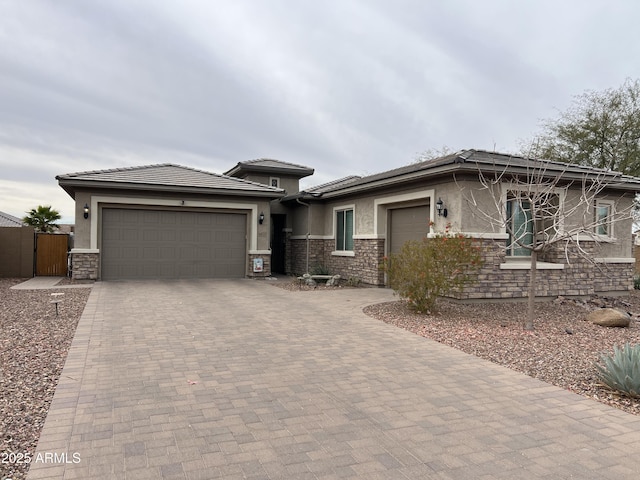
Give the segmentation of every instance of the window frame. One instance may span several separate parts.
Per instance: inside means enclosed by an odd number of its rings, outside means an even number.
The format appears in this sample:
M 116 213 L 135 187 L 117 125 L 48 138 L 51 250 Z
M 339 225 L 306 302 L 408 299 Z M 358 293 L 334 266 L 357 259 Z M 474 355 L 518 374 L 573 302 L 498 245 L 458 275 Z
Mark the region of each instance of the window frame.
M 609 239 L 614 238 L 614 224 L 613 219 L 615 208 L 615 203 L 610 200 L 604 200 L 596 199 L 594 206 L 594 233 L 596 237 Z M 599 216 L 599 208 L 607 208 L 607 214 L 602 223 Z M 604 233 L 599 230 L 603 227 L 607 230 Z
M 270 177 L 269 182 L 269 184 L 271 187 L 280 188 L 280 177 Z M 274 180 L 276 184 L 274 186 Z
M 526 232 L 523 232 L 525 236 L 530 238 L 528 245 L 533 246 L 534 225 L 534 221 L 531 217 L 531 201 L 517 196 L 513 193 L 522 193 L 518 192 L 508 191 L 505 204 L 506 214 L 506 219 L 509 224 L 505 229 L 508 236 L 506 250 L 506 257 L 511 259 L 528 258 L 531 256 L 531 250 L 522 246 L 517 242 L 513 240 L 514 234 L 511 232 L 520 232 L 524 226 L 529 226 Z M 525 221 L 515 228 L 513 222 L 514 220 L 513 205 L 517 205 L 519 211 L 524 213 Z M 528 209 L 523 205 L 528 203 Z
M 334 239 L 334 253 L 340 255 L 347 255 L 354 252 L 355 222 L 355 205 L 347 205 L 345 206 L 336 207 L 333 209 Z M 348 223 L 349 211 L 351 215 L 350 230 L 349 232 Z M 339 220 L 340 215 L 342 215 L 342 221 Z
M 502 185 L 502 203 L 504 207 L 504 219 L 509 221 L 508 210 L 508 203 L 514 200 L 521 204 L 524 201 L 531 203 L 533 198 L 542 197 L 546 196 L 550 198 L 554 196 L 557 200 L 556 208 L 562 212 L 567 194 L 567 187 L 554 187 L 550 189 L 546 189 L 542 192 L 532 191 L 526 186 L 514 185 L 506 183 Z M 561 214 L 558 218 L 553 216 L 549 217 L 542 216 L 531 220 L 533 234 L 531 238 L 532 244 L 536 241 L 535 235 L 545 235 L 548 230 L 553 229 L 561 235 L 564 230 L 564 220 Z M 528 260 L 531 255 L 531 250 L 526 249 L 526 255 L 513 255 L 513 244 L 516 248 L 521 248 L 515 242 L 511 244 L 511 235 L 506 223 L 501 231 L 508 235 L 505 255 L 507 260 L 515 261 L 520 260 Z M 536 213 L 549 209 L 551 205 L 547 205 L 534 209 Z M 555 225 L 548 224 L 549 220 L 553 220 Z

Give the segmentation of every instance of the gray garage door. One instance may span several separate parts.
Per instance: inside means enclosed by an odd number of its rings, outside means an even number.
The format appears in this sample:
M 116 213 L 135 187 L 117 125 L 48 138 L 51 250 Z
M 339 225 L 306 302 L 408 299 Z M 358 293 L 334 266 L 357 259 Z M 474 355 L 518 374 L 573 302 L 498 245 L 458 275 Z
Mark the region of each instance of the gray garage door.
M 246 214 L 165 211 L 105 208 L 102 213 L 101 275 L 103 279 L 190 278 L 224 278 L 241 277 L 245 276 L 246 248 Z
M 409 240 L 420 240 L 426 236 L 429 231 L 429 205 L 393 209 L 388 211 L 390 240 L 389 245 L 389 253 L 398 253 L 405 242 Z

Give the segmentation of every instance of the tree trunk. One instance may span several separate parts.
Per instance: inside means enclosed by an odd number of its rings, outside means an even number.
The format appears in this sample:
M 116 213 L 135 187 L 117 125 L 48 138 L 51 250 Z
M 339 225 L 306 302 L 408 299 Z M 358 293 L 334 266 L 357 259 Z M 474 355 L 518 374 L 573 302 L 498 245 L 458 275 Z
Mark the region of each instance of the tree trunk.
M 528 291 L 528 304 L 526 321 L 524 323 L 524 329 L 528 331 L 534 330 L 534 318 L 535 296 L 536 285 L 537 267 L 537 253 L 536 249 L 531 251 L 531 256 L 530 277 Z

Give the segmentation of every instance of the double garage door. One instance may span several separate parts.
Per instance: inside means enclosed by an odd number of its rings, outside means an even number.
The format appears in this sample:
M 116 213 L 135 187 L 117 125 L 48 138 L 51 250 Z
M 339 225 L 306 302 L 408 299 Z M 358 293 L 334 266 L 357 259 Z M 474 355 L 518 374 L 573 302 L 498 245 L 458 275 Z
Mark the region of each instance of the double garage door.
M 245 276 L 247 218 L 245 214 L 233 213 L 169 211 L 135 209 L 103 208 L 102 215 L 101 275 L 103 280 L 124 279 L 176 278 L 239 278 Z

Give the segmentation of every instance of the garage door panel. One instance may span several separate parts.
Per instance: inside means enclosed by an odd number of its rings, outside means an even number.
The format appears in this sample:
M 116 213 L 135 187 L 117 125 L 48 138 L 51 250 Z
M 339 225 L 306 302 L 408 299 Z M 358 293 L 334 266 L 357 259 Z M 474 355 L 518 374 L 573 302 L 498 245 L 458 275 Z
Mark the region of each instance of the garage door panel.
M 389 224 L 390 242 L 389 249 L 390 253 L 397 254 L 405 242 L 411 240 L 421 240 L 429 233 L 429 205 L 418 206 L 392 209 L 389 212 Z
M 197 237 L 196 239 L 198 243 L 209 243 L 213 241 L 212 232 L 209 230 L 199 230 L 197 233 Z
M 155 247 L 143 247 L 142 250 L 142 257 L 145 259 L 155 259 L 159 258 L 159 248 Z
M 142 216 L 142 223 L 147 224 L 153 225 L 157 225 L 161 218 L 159 212 L 151 211 L 144 211 L 140 213 L 134 210 L 130 210 L 131 213 L 125 216 L 133 221 L 138 222 L 138 217 Z
M 246 248 L 246 215 L 212 212 L 153 211 L 126 209 L 102 209 L 102 279 L 133 278 L 196 278 L 241 277 L 245 276 Z

